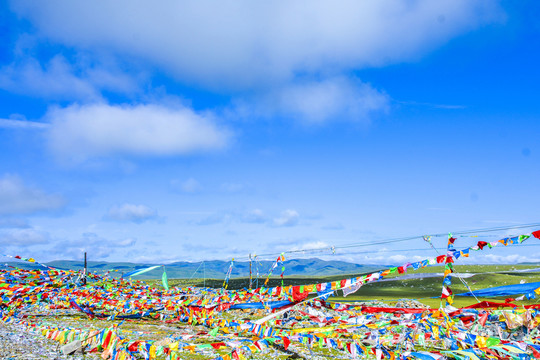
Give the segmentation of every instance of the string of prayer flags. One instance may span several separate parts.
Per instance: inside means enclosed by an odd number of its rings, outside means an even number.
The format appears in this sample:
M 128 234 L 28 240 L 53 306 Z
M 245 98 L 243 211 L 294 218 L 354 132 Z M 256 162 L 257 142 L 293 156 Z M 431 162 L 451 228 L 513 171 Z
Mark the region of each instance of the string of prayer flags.
M 224 282 L 222 287 L 225 289 L 227 289 L 230 277 L 232 273 L 232 271 L 234 264 L 234 258 L 232 258 L 230 265 L 226 274 Z
M 85 287 L 72 282 L 77 275 L 77 271 L 54 269 L 27 270 L 15 268 L 0 270 L 0 321 L 36 335 L 41 335 L 60 344 L 69 344 L 77 340 L 90 352 L 99 352 L 102 358 L 121 360 L 138 358 L 175 360 L 188 357 L 221 359 L 274 358 L 284 349 L 316 357 L 328 356 L 329 351 L 338 357 L 357 357 L 389 360 L 418 358 L 423 360 L 464 359 L 528 359 L 532 356 L 540 359 L 540 304 L 513 304 L 518 300 L 540 296 L 540 289 L 536 283 L 517 284 L 524 295 L 501 302 L 483 302 L 457 309 L 432 309 L 421 304 L 418 308 L 402 302 L 394 308 L 381 304 L 327 302 L 325 296 L 340 288 L 346 296 L 359 289 L 363 284 L 437 264 L 444 266 L 442 298 L 452 300 L 451 285 L 454 261 L 472 250 L 487 250 L 497 246 L 518 245 L 533 237 L 540 239 L 540 231 L 527 235 L 515 236 L 491 242 L 479 242 L 464 250 L 455 250 L 453 236 L 449 236 L 446 254 L 389 268 L 361 276 L 314 284 L 235 290 L 189 287 L 174 287 L 165 292 L 160 286 L 154 287 L 142 282 L 88 274 L 90 281 Z M 71 316 L 94 316 L 98 321 L 77 328 L 67 327 L 64 318 L 67 310 Z M 125 320 L 142 325 L 146 323 L 155 329 L 157 323 L 168 324 L 157 331 L 139 331 L 141 327 L 121 329 L 120 324 Z M 92 328 L 113 320 L 119 322 L 101 329 Z M 163 266 L 162 284 L 168 288 L 167 275 Z M 275 263 L 275 268 L 286 259 L 281 254 Z M 230 279 L 234 258 L 225 276 Z M 309 299 L 307 295 L 317 293 L 317 297 Z M 245 315 L 248 308 L 251 316 Z
M 454 243 L 456 239 L 449 233 L 448 240 L 447 249 L 447 253 L 445 257 L 445 263 L 443 279 L 441 299 L 441 304 L 443 300 L 449 305 L 452 305 L 453 301 L 453 294 L 450 288 L 451 282 L 451 275 L 453 272 L 453 265 L 452 267 L 453 259 L 453 255 L 455 252 Z
M 285 258 L 284 253 L 281 253 L 280 260 L 282 268 L 281 269 L 281 275 L 280 273 L 281 281 L 281 285 L 284 286 L 284 276 L 285 268 L 284 264 Z
M 277 268 L 280 263 L 281 263 L 282 265 L 285 260 L 284 253 L 281 253 L 276 260 L 272 265 L 269 271 L 263 286 L 267 286 L 274 269 Z M 286 267 L 282 266 L 282 271 L 281 275 L 282 281 L 282 287 L 283 285 L 283 274 L 285 270 L 285 268 Z

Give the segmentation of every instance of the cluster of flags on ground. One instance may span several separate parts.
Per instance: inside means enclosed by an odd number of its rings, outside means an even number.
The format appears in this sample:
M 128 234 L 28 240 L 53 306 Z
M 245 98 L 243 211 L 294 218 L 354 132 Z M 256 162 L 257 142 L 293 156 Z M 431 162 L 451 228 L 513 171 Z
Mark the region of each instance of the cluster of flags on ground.
M 259 353 L 269 354 L 278 347 L 287 351 L 335 351 L 358 357 L 395 360 L 400 359 L 436 360 L 450 357 L 458 360 L 501 359 L 516 359 L 540 358 L 540 305 L 515 306 L 511 301 L 501 303 L 483 302 L 461 309 L 452 308 L 453 295 L 450 289 L 454 263 L 460 256 L 469 256 L 471 251 L 522 243 L 531 237 L 540 239 L 540 230 L 532 233 L 489 242 L 479 241 L 474 246 L 461 250 L 454 250 L 455 237 L 449 236 L 446 254 L 356 277 L 329 282 L 292 286 L 236 290 L 200 288 L 169 288 L 165 266 L 156 265 L 125 274 L 122 280 L 88 273 L 92 281 L 84 285 L 76 282 L 78 272 L 48 268 L 32 270 L 12 269 L 0 270 L 0 305 L 2 322 L 20 324 L 28 330 L 64 344 L 78 339 L 91 351 L 100 351 L 105 359 L 135 359 L 138 355 L 150 360 L 159 356 L 177 360 L 187 353 L 197 353 L 217 359 L 243 359 Z M 379 280 L 391 274 L 403 274 L 410 269 L 416 270 L 431 265 L 445 266 L 441 299 L 447 303 L 439 309 L 392 308 L 327 302 L 328 296 L 340 289 L 345 296 L 357 291 L 366 283 Z M 198 342 L 190 342 L 190 334 L 154 341 L 129 339 L 130 331 L 123 331 L 117 322 L 134 320 L 144 323 L 149 320 L 197 326 Z M 67 311 L 76 311 L 85 317 L 107 319 L 116 325 L 102 329 L 53 327 L 49 318 L 46 323 L 39 317 L 31 317 L 32 311 L 63 314 Z M 130 278 L 163 267 L 162 287 L 153 287 Z M 540 295 L 540 288 L 529 289 L 525 297 L 530 298 Z M 274 269 L 285 260 L 283 255 L 276 260 Z M 226 280 L 230 277 L 231 263 Z M 20 258 L 29 262 L 36 260 Z

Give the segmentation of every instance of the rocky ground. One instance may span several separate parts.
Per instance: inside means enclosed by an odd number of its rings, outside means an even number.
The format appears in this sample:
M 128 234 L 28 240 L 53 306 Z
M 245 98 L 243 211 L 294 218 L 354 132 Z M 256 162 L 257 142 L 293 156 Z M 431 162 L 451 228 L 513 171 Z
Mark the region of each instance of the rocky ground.
M 18 325 L 0 323 L 0 359 L 67 359 L 73 360 L 86 359 L 99 359 L 99 356 L 95 354 L 81 354 L 66 356 L 61 354 L 58 343 L 48 339 L 42 336 L 25 331 L 23 327 Z

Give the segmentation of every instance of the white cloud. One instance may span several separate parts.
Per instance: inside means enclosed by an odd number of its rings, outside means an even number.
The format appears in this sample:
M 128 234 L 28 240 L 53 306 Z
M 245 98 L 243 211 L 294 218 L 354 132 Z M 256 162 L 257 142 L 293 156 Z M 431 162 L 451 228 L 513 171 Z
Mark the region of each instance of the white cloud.
M 316 252 L 322 250 L 326 250 L 330 251 L 331 245 L 323 241 L 318 240 L 318 241 L 305 242 L 300 244 L 298 244 L 289 249 L 286 250 L 289 251 L 306 251 L 309 253 L 310 250 Z
M 43 65 L 37 60 L 28 56 L 17 58 L 15 62 L 7 66 L 0 68 L 0 88 L 16 93 L 43 97 L 48 99 L 71 100 L 75 99 L 90 100 L 98 100 L 102 98 L 101 90 L 128 92 L 134 92 L 137 87 L 135 80 L 127 75 L 114 71 L 110 65 L 106 67 L 102 66 L 98 67 L 86 64 L 71 64 L 64 56 L 56 55 Z M 76 68 L 82 66 L 82 70 Z
M 149 156 L 180 155 L 194 152 L 221 149 L 226 146 L 230 138 L 230 133 L 216 125 L 211 114 L 199 114 L 183 106 L 168 107 L 160 105 L 115 106 L 104 104 L 74 105 L 65 108 L 54 108 L 47 113 L 46 118 L 52 125 L 48 135 L 50 148 L 61 159 L 80 163 L 90 158 L 121 154 Z
M 531 263 L 540 262 L 540 253 L 529 252 L 527 255 L 517 254 L 500 255 L 494 254 L 480 254 L 474 253 L 475 257 L 471 256 L 468 258 L 460 258 L 459 262 L 467 263 L 484 264 L 516 264 L 528 262 Z
M 28 59 L 24 63 L 11 65 L 0 69 L 0 88 L 7 90 L 11 92 L 43 96 L 47 98 L 62 99 L 69 98 L 71 99 L 76 98 L 97 99 L 101 96 L 90 83 L 73 74 L 68 63 L 61 57 L 59 56 L 52 59 L 44 69 L 36 59 Z
M 17 129 L 46 129 L 51 125 L 44 123 L 36 122 L 23 120 L 13 119 L 0 119 L 0 128 Z
M 124 252 L 136 243 L 136 239 L 132 238 L 128 238 L 120 240 L 110 240 L 102 237 L 94 233 L 85 233 L 80 237 L 73 240 L 68 240 L 56 242 L 53 252 L 56 259 L 82 259 L 86 251 L 90 260 L 94 260 L 105 259 L 112 255 L 120 249 Z
M 186 193 L 196 193 L 201 191 L 203 187 L 202 186 L 197 180 L 193 178 L 190 178 L 184 181 L 176 180 L 176 179 L 171 181 L 171 183 L 172 187 Z
M 118 247 L 129 247 L 135 245 L 136 241 L 136 239 L 134 238 L 126 238 L 126 239 L 118 241 L 117 241 L 115 245 Z
M 345 0 L 336 2 L 304 0 L 288 1 L 212 1 L 180 2 L 171 0 L 158 2 L 106 1 L 69 2 L 60 0 L 44 2 L 23 0 L 12 2 L 12 8 L 21 16 L 30 20 L 40 35 L 69 46 L 94 52 L 101 56 L 104 52 L 146 60 L 174 75 L 179 79 L 214 87 L 245 88 L 267 83 L 286 82 L 300 73 L 317 73 L 324 69 L 331 69 L 338 73 L 349 70 L 413 60 L 437 46 L 462 33 L 503 18 L 498 3 L 486 0 L 396 1 L 363 1 Z
M 173 256 L 169 253 L 165 253 L 159 250 L 153 250 L 151 251 L 147 250 L 142 253 L 139 251 L 134 251 L 129 253 L 130 261 L 138 263 L 161 264 L 167 264 L 180 261 L 185 261 L 185 259 L 177 257 L 178 256 Z
M 300 215 L 299 214 L 296 210 L 287 209 L 281 213 L 280 217 L 276 218 L 272 221 L 275 226 L 294 226 L 298 224 Z
M 63 206 L 65 202 L 61 196 L 54 194 L 47 194 L 39 189 L 27 186 L 23 182 L 18 176 L 12 175 L 6 175 L 0 179 L 0 215 L 26 214 L 30 214 L 38 212 L 57 210 Z
M 389 97 L 356 79 L 348 79 L 344 77 L 333 77 L 318 81 L 305 81 L 275 89 L 258 97 L 238 101 L 236 112 L 244 117 L 272 117 L 277 115 L 297 120 L 306 124 L 319 124 L 331 121 L 352 121 L 362 123 L 369 123 L 372 113 L 389 110 Z
M 10 229 L 0 230 L 0 244 L 4 246 L 22 247 L 36 245 L 45 244 L 49 242 L 49 235 L 45 232 L 29 228 L 24 229 Z
M 140 223 L 157 217 L 157 212 L 154 210 L 144 205 L 124 204 L 120 206 L 115 206 L 111 208 L 105 218 L 109 220 L 124 222 L 129 222 Z

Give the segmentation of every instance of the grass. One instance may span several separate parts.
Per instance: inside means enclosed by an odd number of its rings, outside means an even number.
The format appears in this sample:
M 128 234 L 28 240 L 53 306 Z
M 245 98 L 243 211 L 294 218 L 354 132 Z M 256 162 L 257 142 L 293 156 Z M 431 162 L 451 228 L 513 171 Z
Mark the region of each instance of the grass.
M 331 298 L 332 301 L 364 301 L 381 300 L 391 304 L 402 298 L 411 299 L 418 299 L 422 302 L 432 307 L 439 307 L 440 300 L 442 277 L 430 277 L 402 280 L 398 280 L 400 274 L 395 273 L 386 277 L 387 280 L 395 277 L 396 281 L 366 283 L 359 291 L 345 298 L 340 295 Z M 473 273 L 478 274 L 464 280 L 472 290 L 476 290 L 505 285 L 518 284 L 523 280 L 528 283 L 540 281 L 540 272 L 522 273 L 513 272 L 514 270 L 535 268 L 539 266 L 534 264 L 524 265 L 458 265 L 454 266 L 455 273 Z M 334 276 L 307 277 L 299 276 L 284 277 L 283 285 L 298 285 L 328 282 L 359 276 L 363 274 L 345 274 Z M 223 284 L 223 279 L 169 279 L 170 287 L 200 286 L 204 284 L 208 287 L 221 288 Z M 442 273 L 445 269 L 441 266 L 431 266 L 416 270 L 409 270 L 406 274 L 417 274 Z M 235 278 L 229 280 L 229 289 L 237 289 L 246 288 L 249 283 L 249 278 Z M 451 289 L 456 294 L 468 292 L 467 288 L 455 275 L 452 281 Z M 456 296 L 454 306 L 459 307 L 467 306 L 476 303 L 476 299 L 472 297 L 464 297 Z M 269 282 L 268 287 L 281 286 L 281 277 L 272 277 Z M 157 280 L 146 280 L 150 285 L 161 286 L 161 282 Z M 497 301 L 504 301 L 504 297 L 500 298 L 483 298 L 480 300 Z M 537 299 L 536 300 L 520 302 L 520 304 L 538 303 Z M 259 285 L 263 284 L 263 280 L 259 279 Z

